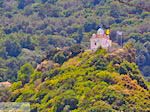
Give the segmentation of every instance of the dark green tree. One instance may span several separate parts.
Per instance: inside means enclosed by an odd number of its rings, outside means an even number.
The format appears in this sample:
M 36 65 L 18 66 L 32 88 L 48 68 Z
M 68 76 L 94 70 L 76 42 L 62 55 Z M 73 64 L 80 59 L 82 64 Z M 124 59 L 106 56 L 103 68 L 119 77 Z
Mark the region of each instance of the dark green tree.
M 31 64 L 27 63 L 23 65 L 18 72 L 18 79 L 20 82 L 21 80 L 23 84 L 28 83 L 30 79 L 30 75 L 34 72 L 34 70 Z
M 20 43 L 19 45 L 16 41 L 8 40 L 7 40 L 4 45 L 5 45 L 6 49 L 6 51 L 8 54 L 8 56 L 11 56 L 16 57 L 20 54 L 21 50 L 21 48 Z

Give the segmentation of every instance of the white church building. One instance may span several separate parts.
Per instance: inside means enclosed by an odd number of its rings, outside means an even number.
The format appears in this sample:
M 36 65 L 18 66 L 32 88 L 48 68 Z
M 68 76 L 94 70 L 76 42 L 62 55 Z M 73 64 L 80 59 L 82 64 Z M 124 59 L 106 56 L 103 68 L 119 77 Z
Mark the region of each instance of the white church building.
M 90 49 L 94 51 L 95 51 L 100 47 L 105 48 L 103 49 L 107 49 L 112 46 L 112 40 L 111 42 L 110 38 L 108 34 L 105 34 L 108 32 L 104 33 L 106 32 L 101 28 L 99 28 L 97 32 L 97 34 L 93 34 L 90 40 Z

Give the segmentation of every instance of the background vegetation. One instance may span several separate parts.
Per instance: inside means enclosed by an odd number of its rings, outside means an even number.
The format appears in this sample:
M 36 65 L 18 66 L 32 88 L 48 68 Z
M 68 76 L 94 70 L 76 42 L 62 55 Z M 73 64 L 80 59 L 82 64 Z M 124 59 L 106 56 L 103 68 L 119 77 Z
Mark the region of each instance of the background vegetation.
M 150 13 L 144 10 L 129 6 L 123 5 L 116 1 L 108 0 L 88 0 L 88 2 L 85 0 L 27 0 L 1 0 L 0 3 L 0 67 L 0 81 L 4 81 L 9 79 L 11 81 L 16 81 L 17 76 L 17 72 L 21 66 L 28 62 L 29 62 L 35 67 L 37 63 L 41 63 L 41 60 L 45 58 L 48 52 L 57 47 L 63 48 L 64 47 L 71 46 L 75 44 L 81 44 L 84 48 L 88 48 L 89 44 L 89 39 L 92 33 L 95 32 L 101 23 L 107 26 L 111 26 L 112 34 L 111 32 L 111 37 L 114 42 L 120 43 L 120 37 L 116 36 L 116 31 L 119 30 L 123 31 L 123 42 L 125 43 L 129 41 L 133 42 L 137 50 L 136 61 L 145 77 L 149 77 L 150 73 L 150 42 L 149 33 L 150 29 L 149 20 Z M 145 0 L 132 0 L 131 3 L 136 4 L 142 4 L 142 6 L 149 7 L 149 2 Z

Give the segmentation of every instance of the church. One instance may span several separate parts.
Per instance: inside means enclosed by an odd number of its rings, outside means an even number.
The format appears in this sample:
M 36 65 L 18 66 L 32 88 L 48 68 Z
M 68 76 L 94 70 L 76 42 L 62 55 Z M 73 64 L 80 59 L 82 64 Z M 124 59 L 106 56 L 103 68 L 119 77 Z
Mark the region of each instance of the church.
M 112 41 L 111 41 L 109 36 L 110 32 L 109 28 L 108 30 L 107 28 L 105 32 L 102 28 L 99 28 L 97 32 L 97 34 L 93 34 L 90 40 L 90 49 L 94 51 L 95 51 L 100 47 L 105 48 L 103 49 L 107 49 L 111 47 L 112 45 Z

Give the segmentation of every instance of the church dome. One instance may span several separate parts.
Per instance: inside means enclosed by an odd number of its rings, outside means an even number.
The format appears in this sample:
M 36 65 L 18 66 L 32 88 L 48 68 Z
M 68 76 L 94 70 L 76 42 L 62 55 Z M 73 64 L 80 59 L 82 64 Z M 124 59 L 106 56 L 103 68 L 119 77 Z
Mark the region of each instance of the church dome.
M 101 28 L 99 28 L 97 32 L 98 35 L 103 35 L 105 33 L 103 29 Z

